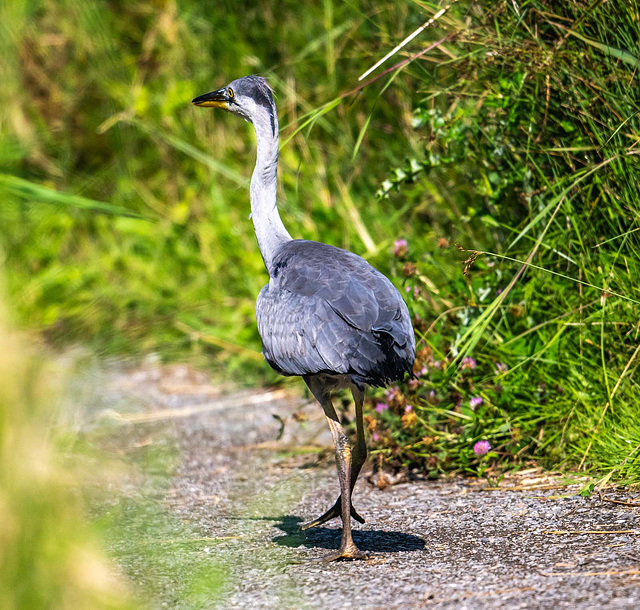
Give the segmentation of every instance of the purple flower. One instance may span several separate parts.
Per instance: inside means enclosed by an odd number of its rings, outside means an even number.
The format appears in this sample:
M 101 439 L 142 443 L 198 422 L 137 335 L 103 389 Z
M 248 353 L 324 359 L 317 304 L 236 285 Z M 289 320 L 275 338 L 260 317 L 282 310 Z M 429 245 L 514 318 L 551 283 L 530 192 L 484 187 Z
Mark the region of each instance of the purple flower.
M 381 402 L 377 402 L 376 405 L 375 409 L 377 413 L 381 413 L 389 409 L 389 408 L 388 404 Z
M 419 381 L 417 380 L 419 379 L 410 379 L 407 383 L 407 385 L 410 389 L 414 390 L 418 388 Z
M 477 365 L 476 361 L 472 358 L 468 356 L 464 358 L 463 357 L 462 365 L 462 369 L 467 369 L 471 370 L 475 369 Z
M 484 400 L 480 397 L 474 397 L 469 400 L 469 404 L 472 410 L 474 410 L 478 407 L 482 405 L 483 401 Z
M 413 409 L 413 408 L 411 404 L 407 404 L 405 407 L 405 413 L 410 413 Z
M 399 239 L 394 242 L 393 253 L 395 257 L 401 257 L 405 255 L 408 251 L 408 244 L 406 239 Z
M 427 374 L 428 372 L 428 368 L 425 366 L 423 366 L 421 370 L 418 372 L 418 376 L 423 376 Z
M 503 363 L 498 363 L 496 364 L 495 373 L 496 375 L 500 375 L 506 373 L 509 369 L 508 365 L 507 365 Z
M 489 442 L 485 440 L 482 440 L 475 443 L 473 450 L 476 456 L 479 457 L 486 455 L 491 449 L 491 446 Z
M 413 297 L 416 298 L 419 296 L 419 290 L 417 286 L 413 286 L 413 288 L 410 286 L 406 286 L 405 289 L 406 293 L 410 294 L 413 290 Z
M 399 388 L 394 386 L 394 387 L 389 388 L 386 393 L 386 400 L 390 402 L 391 401 L 397 396 L 399 392 Z
M 380 437 L 378 433 L 374 433 L 372 436 L 372 440 L 375 442 L 379 441 Z

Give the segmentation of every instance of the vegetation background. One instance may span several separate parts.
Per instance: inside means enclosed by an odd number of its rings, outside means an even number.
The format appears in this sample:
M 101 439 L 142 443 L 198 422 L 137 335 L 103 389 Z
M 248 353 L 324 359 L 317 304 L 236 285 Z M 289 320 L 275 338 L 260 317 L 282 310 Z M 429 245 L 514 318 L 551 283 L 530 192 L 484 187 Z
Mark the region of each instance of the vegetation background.
M 159 354 L 164 361 L 189 361 L 242 384 L 283 383 L 263 362 L 254 317 L 254 299 L 267 279 L 248 218 L 248 187 L 255 144 L 251 130 L 236 118 L 191 107 L 191 98 L 251 72 L 266 76 L 276 92 L 281 124 L 280 207 L 291 234 L 352 249 L 390 276 L 407 297 L 419 337 L 418 380 L 375 396 L 368 418 L 374 452 L 393 467 L 416 468 L 433 476 L 448 471 L 486 473 L 533 458 L 555 468 L 594 472 L 600 481 L 638 482 L 640 447 L 639 368 L 640 298 L 640 164 L 640 4 L 636 1 L 460 1 L 361 85 L 356 77 L 442 7 L 429 1 L 381 2 L 324 0 L 320 2 L 120 0 L 6 0 L 0 7 L 0 242 L 6 298 L 13 323 L 56 349 L 80 342 L 101 356 Z M 490 441 L 492 452 L 479 458 L 472 449 L 478 440 Z M 15 398 L 0 409 L 27 409 L 25 400 Z M 3 452 L 1 472 L 15 464 L 11 452 Z M 14 425 L 28 427 L 33 410 Z

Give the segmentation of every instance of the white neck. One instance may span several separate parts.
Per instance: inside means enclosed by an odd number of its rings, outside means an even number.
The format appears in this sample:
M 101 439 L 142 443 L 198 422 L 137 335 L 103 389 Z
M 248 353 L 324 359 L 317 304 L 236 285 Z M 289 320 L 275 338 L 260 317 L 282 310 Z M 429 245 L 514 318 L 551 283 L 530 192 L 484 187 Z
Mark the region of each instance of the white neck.
M 268 272 L 270 273 L 274 257 L 281 245 L 292 239 L 281 220 L 276 203 L 277 183 L 278 139 L 278 122 L 275 116 L 273 122 L 269 116 L 266 120 L 254 121 L 257 138 L 257 157 L 256 164 L 252 177 L 250 190 L 251 212 L 254 227 L 262 257 Z

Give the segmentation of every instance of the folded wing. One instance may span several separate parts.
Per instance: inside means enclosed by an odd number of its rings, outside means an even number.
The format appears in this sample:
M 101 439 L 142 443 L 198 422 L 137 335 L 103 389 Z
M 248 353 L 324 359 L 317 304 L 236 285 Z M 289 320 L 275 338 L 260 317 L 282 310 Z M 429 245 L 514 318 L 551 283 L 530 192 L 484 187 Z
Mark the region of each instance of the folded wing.
M 387 278 L 358 256 L 347 251 L 320 243 L 301 240 L 295 240 L 283 245 L 274 262 L 270 283 L 260 293 L 256 309 L 265 358 L 274 369 L 285 375 L 305 375 L 323 373 L 350 375 L 355 383 L 381 386 L 402 378 L 406 372 L 411 372 L 415 354 L 415 341 L 408 310 L 399 293 Z

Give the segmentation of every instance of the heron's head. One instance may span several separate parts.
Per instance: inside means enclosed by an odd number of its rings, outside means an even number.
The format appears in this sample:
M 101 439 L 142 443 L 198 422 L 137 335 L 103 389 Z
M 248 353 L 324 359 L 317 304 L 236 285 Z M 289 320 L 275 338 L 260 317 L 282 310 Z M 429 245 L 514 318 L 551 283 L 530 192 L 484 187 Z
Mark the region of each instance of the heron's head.
M 265 78 L 251 75 L 235 80 L 228 85 L 215 91 L 197 97 L 191 101 L 195 106 L 220 108 L 240 116 L 246 120 L 255 124 L 262 122 L 270 123 L 272 130 L 276 130 L 273 117 L 277 117 L 272 92 Z

